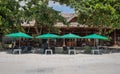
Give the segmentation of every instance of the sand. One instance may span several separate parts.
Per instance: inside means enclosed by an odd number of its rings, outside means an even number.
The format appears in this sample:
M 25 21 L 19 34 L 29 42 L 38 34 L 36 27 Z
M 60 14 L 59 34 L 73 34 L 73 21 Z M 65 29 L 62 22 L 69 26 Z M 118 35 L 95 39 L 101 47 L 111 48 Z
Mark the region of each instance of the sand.
M 21 55 L 15 54 L 9 54 L 5 52 L 0 52 L 0 74 L 120 74 L 120 53 L 115 53 L 99 55 L 81 54 L 72 55 L 64 54 L 45 55 L 41 54 L 19 54 Z

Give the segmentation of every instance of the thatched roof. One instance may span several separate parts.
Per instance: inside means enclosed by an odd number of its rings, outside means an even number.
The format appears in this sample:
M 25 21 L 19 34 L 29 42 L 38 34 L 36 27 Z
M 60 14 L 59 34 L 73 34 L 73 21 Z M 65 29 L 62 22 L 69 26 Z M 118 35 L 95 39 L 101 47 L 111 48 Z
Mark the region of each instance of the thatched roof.
M 35 20 L 32 21 L 31 20 L 28 24 L 27 21 L 24 22 L 20 25 L 24 27 L 25 26 L 34 26 L 35 24 Z
M 70 22 L 69 27 L 88 27 L 88 26 L 80 24 L 76 21 L 72 22 L 70 21 L 72 20 L 76 17 L 78 16 L 76 14 L 72 14 L 68 13 L 70 14 L 66 13 L 62 13 L 61 15 L 66 18 L 67 22 Z M 67 27 L 67 25 L 65 25 L 61 22 L 59 22 L 53 26 L 58 27 Z
M 76 14 L 68 13 L 64 13 L 60 14 L 65 18 L 66 18 L 67 22 L 71 21 L 74 17 L 78 17 L 77 16 Z
M 68 13 L 70 14 L 64 13 L 60 14 L 64 17 L 66 17 L 64 18 L 68 21 L 67 22 L 71 21 L 75 16 L 76 18 L 76 14 L 72 14 Z M 21 26 L 25 26 L 23 27 L 28 26 L 34 26 L 35 24 L 35 20 L 32 21 L 31 20 L 28 24 L 26 20 L 25 22 L 21 24 Z M 54 25 L 57 26 L 57 25 L 59 26 L 63 25 L 61 26 L 67 26 L 63 24 L 64 23 L 58 22 L 58 23 Z

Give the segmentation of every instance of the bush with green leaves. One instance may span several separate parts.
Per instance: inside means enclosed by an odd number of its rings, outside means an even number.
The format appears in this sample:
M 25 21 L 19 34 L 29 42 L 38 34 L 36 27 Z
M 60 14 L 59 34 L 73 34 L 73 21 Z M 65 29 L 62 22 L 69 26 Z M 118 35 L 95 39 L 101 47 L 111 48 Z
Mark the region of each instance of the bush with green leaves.
M 92 50 L 89 46 L 84 46 L 85 53 L 91 53 L 91 49 Z

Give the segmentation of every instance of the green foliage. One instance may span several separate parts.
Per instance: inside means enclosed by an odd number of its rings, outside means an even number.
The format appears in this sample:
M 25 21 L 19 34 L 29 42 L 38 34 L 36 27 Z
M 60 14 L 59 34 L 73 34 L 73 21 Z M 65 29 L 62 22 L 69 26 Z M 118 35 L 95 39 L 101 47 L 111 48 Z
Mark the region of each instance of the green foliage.
M 63 4 L 70 5 L 71 1 L 74 1 L 72 0 L 53 0 L 51 1 L 60 2 L 58 3 Z
M 0 27 L 2 24 L 2 16 L 0 16 Z
M 78 20 L 79 22 L 80 23 L 90 25 L 95 25 L 93 26 L 99 27 L 99 29 L 103 28 L 104 27 L 111 27 L 111 29 L 120 29 L 120 13 L 119 15 L 120 9 L 120 1 L 118 0 L 101 0 L 103 1 L 95 0 L 82 0 L 79 2 L 83 4 L 81 6 L 79 3 L 78 7 L 75 7 L 79 9 L 78 11 L 77 9 L 79 16 Z M 80 6 L 85 7 L 83 8 L 87 8 L 83 10 L 83 9 L 81 10 Z
M 20 26 L 20 17 L 21 19 L 20 14 L 21 14 L 19 9 L 20 7 L 19 2 L 15 0 L 1 0 L 0 3 L 0 27 L 1 33 L 5 34 L 8 33 L 17 31 L 21 30 L 18 28 L 22 28 Z
M 48 27 L 48 32 L 51 32 L 56 30 L 58 28 L 54 28 L 54 24 L 55 24 L 60 21 L 64 23 L 66 23 L 66 19 L 65 21 L 64 16 L 63 18 L 60 14 L 60 12 L 53 10 L 50 6 L 49 8 L 47 3 L 49 3 L 44 0 L 42 1 L 43 0 L 38 0 L 36 1 L 29 1 L 29 2 L 25 4 L 27 5 L 22 8 L 24 8 L 24 12 L 25 20 L 27 20 L 29 23 L 29 20 L 33 20 L 34 19 L 36 23 L 35 22 L 35 26 L 40 27 Z
M 86 24 L 86 25 L 99 27 L 99 29 L 103 28 L 104 27 L 111 27 L 111 30 L 118 29 L 120 29 L 120 0 L 55 0 L 53 1 L 58 1 L 63 4 L 66 4 L 72 7 L 76 10 L 76 14 L 78 15 L 78 22 L 81 24 Z
M 65 23 L 66 23 L 66 21 L 60 14 L 60 12 L 58 12 L 49 7 L 48 6 L 48 1 L 50 0 L 0 0 L 0 28 L 1 32 L 5 34 L 8 33 L 19 31 L 23 31 L 25 30 L 21 27 L 21 23 L 27 21 L 29 24 L 29 21 L 34 20 L 36 21 L 35 26 L 38 27 L 48 27 L 49 31 L 50 32 L 54 30 L 55 29 L 52 29 L 54 24 L 59 21 L 61 21 Z M 19 4 L 22 2 L 26 3 L 22 5 Z
M 60 14 L 60 12 L 58 12 L 49 7 L 48 6 L 48 1 L 50 0 L 0 0 L 0 29 L 3 34 L 17 31 L 23 31 L 23 29 L 20 24 L 22 23 L 20 22 L 28 21 L 28 22 L 34 19 L 36 21 L 35 26 L 38 27 L 48 27 L 49 32 L 52 32 L 56 30 L 56 27 L 55 30 L 53 25 L 57 23 L 55 22 L 61 21 L 66 24 L 67 24 L 66 20 Z M 103 28 L 104 27 L 112 27 L 112 29 L 120 29 L 120 0 L 52 0 L 55 1 L 62 3 L 60 4 L 65 4 L 70 6 L 75 9 L 76 13 L 78 16 L 78 22 L 81 24 L 86 24 L 90 26 L 94 26 L 99 27 L 99 29 Z M 22 1 L 26 2 L 25 3 L 25 5 L 21 6 L 20 3 Z
M 92 50 L 89 46 L 84 46 L 85 52 L 86 53 L 91 53 L 91 49 Z

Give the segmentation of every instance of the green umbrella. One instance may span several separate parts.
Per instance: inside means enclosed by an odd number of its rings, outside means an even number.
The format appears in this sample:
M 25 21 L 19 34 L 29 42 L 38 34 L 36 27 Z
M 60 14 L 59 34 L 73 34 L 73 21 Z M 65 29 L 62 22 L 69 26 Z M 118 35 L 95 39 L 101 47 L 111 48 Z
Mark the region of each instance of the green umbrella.
M 43 34 L 36 37 L 36 38 L 47 39 L 48 39 L 48 48 L 49 46 L 49 39 L 61 38 L 60 37 L 60 36 L 55 34 L 49 33 L 45 34 Z
M 69 39 L 80 38 L 81 38 L 81 37 L 75 34 L 69 33 L 70 34 L 66 34 L 62 36 L 60 37 L 62 38 Z
M 96 34 L 92 34 L 90 35 L 84 36 L 83 38 L 95 39 L 99 39 L 108 40 L 108 38 L 104 36 Z
M 5 36 L 13 38 L 33 38 L 33 37 L 27 34 L 20 32 L 16 32 L 18 33 L 13 33 L 5 35 Z M 19 41 L 19 49 L 20 47 L 20 39 Z
M 97 39 L 108 40 L 108 38 L 104 36 L 97 34 L 91 34 L 83 37 L 84 38 L 93 39 Z M 94 47 L 96 45 L 95 41 L 94 43 Z
M 46 34 L 40 35 L 35 38 L 39 38 L 44 39 L 49 39 L 60 38 L 60 36 L 55 34 L 48 33 Z
M 9 37 L 18 38 L 33 38 L 33 37 L 27 34 L 20 32 L 16 33 L 13 33 L 5 35 L 5 36 Z
M 70 34 L 66 34 L 60 37 L 64 39 L 63 45 L 65 46 L 65 39 L 71 39 L 82 38 L 80 36 L 75 34 L 69 33 Z

